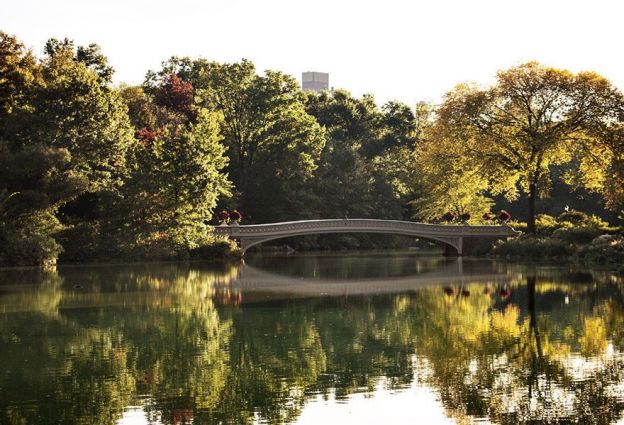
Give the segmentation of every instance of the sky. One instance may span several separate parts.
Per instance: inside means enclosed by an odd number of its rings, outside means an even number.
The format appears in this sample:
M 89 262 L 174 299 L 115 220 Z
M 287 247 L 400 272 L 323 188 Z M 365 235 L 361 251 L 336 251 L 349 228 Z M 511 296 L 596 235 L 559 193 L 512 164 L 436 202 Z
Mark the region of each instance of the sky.
M 533 60 L 572 71 L 591 70 L 599 72 L 624 90 L 624 62 L 623 47 L 624 2 L 620 0 L 376 0 L 220 0 L 0 0 L 0 29 L 16 36 L 36 53 L 41 54 L 45 42 L 49 37 L 73 39 L 79 46 L 97 42 L 116 71 L 115 81 L 139 85 L 148 69 L 157 69 L 162 61 L 173 55 L 199 57 L 222 62 L 233 62 L 245 58 L 252 60 L 260 73 L 267 69 L 279 70 L 300 79 L 302 71 L 320 71 L 330 73 L 330 86 L 345 89 L 358 96 L 371 92 L 380 103 L 396 99 L 412 104 L 421 100 L 437 102 L 458 83 L 470 81 L 483 85 L 492 84 L 496 71 Z

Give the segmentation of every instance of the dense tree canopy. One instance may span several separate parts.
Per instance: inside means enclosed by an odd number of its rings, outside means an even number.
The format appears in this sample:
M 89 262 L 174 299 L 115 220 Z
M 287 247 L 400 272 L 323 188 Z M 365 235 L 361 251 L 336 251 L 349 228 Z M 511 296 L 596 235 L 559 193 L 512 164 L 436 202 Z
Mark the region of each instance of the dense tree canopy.
M 604 78 L 593 72 L 572 73 L 530 62 L 498 73 L 496 84 L 486 89 L 462 84 L 446 95 L 440 106 L 420 102 L 413 107 L 394 100 L 379 106 L 371 94 L 356 98 L 345 90 L 305 93 L 294 78 L 277 71 L 257 72 L 252 62 L 220 63 L 202 59 L 171 57 L 160 69 L 148 72 L 142 86 L 112 85 L 113 70 L 98 45 L 77 46 L 70 40 L 49 39 L 39 58 L 13 37 L 0 33 L 0 219 L 0 264 L 37 264 L 60 257 L 63 262 L 122 257 L 185 257 L 193 250 L 211 241 L 209 224 L 216 209 L 240 210 L 248 223 L 334 217 L 439 220 L 443 217 L 462 217 L 475 222 L 495 208 L 507 208 L 514 200 L 525 198 L 529 231 L 534 229 L 538 198 L 554 191 L 549 210 L 559 215 L 567 204 L 585 205 L 587 212 L 607 214 L 601 206 L 620 212 L 624 203 L 623 95 Z M 300 238 L 301 247 L 356 247 L 393 246 L 389 238 L 344 235 Z
M 569 175 L 572 181 L 600 194 L 604 197 L 607 207 L 613 210 L 623 209 L 624 203 L 624 100 L 621 99 L 616 111 L 619 116 L 615 120 L 605 123 L 600 123 L 594 128 L 592 143 L 585 146 L 578 156 L 580 167 L 576 175 Z
M 459 86 L 445 97 L 444 102 L 437 112 L 436 129 L 437 143 L 446 143 L 449 147 L 445 150 L 455 153 L 453 160 L 466 163 L 468 169 L 487 179 L 491 193 L 504 193 L 508 199 L 515 199 L 521 192 L 527 195 L 528 202 L 528 231 L 535 231 L 535 198 L 547 195 L 551 182 L 551 166 L 569 163 L 578 151 L 596 139 L 593 129 L 603 123 L 614 119 L 617 113 L 616 106 L 621 94 L 604 78 L 593 72 L 573 73 L 543 66 L 537 63 L 528 63 L 498 73 L 496 85 L 484 90 L 466 85 Z
M 207 239 L 209 221 L 219 196 L 229 195 L 229 184 L 223 170 L 227 163 L 219 131 L 220 115 L 203 109 L 198 115 L 197 122 L 189 126 L 179 125 L 170 125 L 163 128 L 153 137 L 144 137 L 134 151 L 135 158 L 123 190 L 128 221 L 125 229 L 132 232 L 138 238 L 131 242 L 148 250 L 169 248 L 175 251 L 197 248 Z
M 57 215 L 60 207 L 88 192 L 112 190 L 119 185 L 125 162 L 125 154 L 132 141 L 132 134 L 124 105 L 114 91 L 102 84 L 101 77 L 76 58 L 72 43 L 50 41 L 46 47 L 46 56 L 39 61 L 13 37 L 0 33 L 2 84 L 3 103 L 0 113 L 0 169 L 5 177 L 0 180 L 0 192 L 11 197 L 4 200 L 2 227 L 0 235 L 6 242 L 1 244 L 0 263 L 21 263 L 40 262 L 49 257 L 55 258 L 61 249 L 52 237 L 61 227 Z
M 152 91 L 154 84 L 171 74 L 195 87 L 195 99 L 198 106 L 224 115 L 221 130 L 229 161 L 228 174 L 234 185 L 234 199 L 228 203 L 246 212 L 250 219 L 258 221 L 272 220 L 276 217 L 294 218 L 303 206 L 300 198 L 304 186 L 316 168 L 320 152 L 325 142 L 324 132 L 317 122 L 304 110 L 304 93 L 294 79 L 279 72 L 268 71 L 263 75 L 258 75 L 253 64 L 246 60 L 230 64 L 221 64 L 201 59 L 197 60 L 173 58 L 164 64 L 161 72 L 148 74 L 146 85 Z
M 402 208 L 410 193 L 412 170 L 410 156 L 418 141 L 417 116 L 407 105 L 397 102 L 390 102 L 379 109 L 372 96 L 366 95 L 359 99 L 352 97 L 347 91 L 337 90 L 332 93 L 312 94 L 308 96 L 308 110 L 328 132 L 328 141 L 322 154 L 321 162 L 315 181 L 315 193 L 321 195 L 319 216 L 329 218 L 334 216 L 401 218 L 403 214 Z M 329 204 L 332 209 L 323 208 Z

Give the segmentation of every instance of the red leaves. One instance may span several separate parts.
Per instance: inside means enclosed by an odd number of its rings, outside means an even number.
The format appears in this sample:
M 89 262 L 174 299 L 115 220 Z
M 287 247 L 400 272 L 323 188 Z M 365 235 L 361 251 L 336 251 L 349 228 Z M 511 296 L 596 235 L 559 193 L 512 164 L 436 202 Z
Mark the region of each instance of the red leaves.
M 510 220 L 511 219 L 511 215 L 505 210 L 501 210 L 499 214 L 498 215 L 498 219 L 504 222 L 506 222 Z
M 184 115 L 190 120 L 194 120 L 197 115 L 193 107 L 194 98 L 193 97 L 193 87 L 190 82 L 182 80 L 174 73 L 163 77 L 159 86 L 154 89 L 154 100 L 157 105 L 161 106 Z
M 156 138 L 158 138 L 162 132 L 162 129 L 153 130 L 153 131 L 146 128 L 142 128 L 136 132 L 135 137 L 145 146 L 150 146 Z

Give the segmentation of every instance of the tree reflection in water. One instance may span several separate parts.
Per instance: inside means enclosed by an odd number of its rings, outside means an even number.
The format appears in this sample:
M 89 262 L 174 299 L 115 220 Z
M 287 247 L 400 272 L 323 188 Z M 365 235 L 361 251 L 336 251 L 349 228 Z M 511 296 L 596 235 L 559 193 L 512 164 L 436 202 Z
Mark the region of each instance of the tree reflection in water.
M 466 279 L 450 284 L 446 282 L 396 294 L 323 297 L 295 297 L 291 292 L 250 296 L 235 285 L 241 271 L 233 265 L 219 270 L 195 266 L 153 265 L 140 267 L 74 268 L 49 273 L 3 272 L 0 276 L 0 357 L 4 362 L 0 378 L 0 424 L 113 424 L 129 406 L 141 404 L 153 423 L 253 423 L 255 418 L 270 423 L 294 422 L 310 399 L 318 397 L 344 399 L 357 392 L 369 392 L 381 386 L 393 391 L 416 385 L 426 385 L 437 392 L 449 416 L 461 423 L 483 418 L 496 423 L 614 423 L 622 416 L 624 372 L 624 308 L 621 278 L 607 274 L 497 265 L 492 268 L 504 272 L 505 279 Z M 397 270 L 384 271 L 394 279 Z

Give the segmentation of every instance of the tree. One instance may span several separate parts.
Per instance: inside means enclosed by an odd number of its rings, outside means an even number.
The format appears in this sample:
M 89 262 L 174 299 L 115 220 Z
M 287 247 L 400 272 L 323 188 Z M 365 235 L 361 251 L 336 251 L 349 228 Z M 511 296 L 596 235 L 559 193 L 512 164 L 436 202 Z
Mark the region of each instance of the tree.
M 383 112 L 376 104 L 372 96 L 366 95 L 359 99 L 352 96 L 344 90 L 337 90 L 331 93 L 313 94 L 308 95 L 307 109 L 328 132 L 328 140 L 323 150 L 314 182 L 314 192 L 318 197 L 318 216 L 326 218 L 332 218 L 337 216 L 401 218 L 401 204 L 392 180 L 386 173 L 390 174 L 390 170 L 387 166 L 394 163 L 395 158 L 401 156 L 400 147 L 412 145 L 412 135 L 413 115 L 406 105 L 392 102 Z
M 596 126 L 593 133 L 595 137 L 590 144 L 586 145 L 579 156 L 579 173 L 569 173 L 568 178 L 573 184 L 580 185 L 603 196 L 607 208 L 616 211 L 624 206 L 624 156 L 624 98 L 616 107 L 620 115 L 617 120 L 613 120 Z
M 13 152 L 5 141 L 0 140 L 0 265 L 8 266 L 19 265 L 43 265 L 57 258 L 62 249 L 54 238 L 54 234 L 63 228 L 56 216 L 56 212 L 61 205 L 74 198 L 85 190 L 88 184 L 85 178 L 73 172 L 70 167 L 71 157 L 67 149 L 48 147 L 38 143 Z
M 162 257 L 187 256 L 189 251 L 209 243 L 209 221 L 218 198 L 230 196 L 230 183 L 224 171 L 228 163 L 222 137 L 223 114 L 199 107 L 195 101 L 197 91 L 190 81 L 181 79 L 175 72 L 169 71 L 149 77 L 149 83 L 142 87 L 122 87 L 120 93 L 128 105 L 130 117 L 135 127 L 136 146 L 131 155 L 131 171 L 123 189 L 124 200 L 120 203 L 122 211 L 117 218 L 117 231 L 126 244 L 125 250 L 138 252 L 140 256 Z M 126 215 L 129 219 L 129 238 L 124 237 L 125 230 L 123 225 Z
M 227 172 L 235 187 L 233 203 L 251 220 L 264 221 L 292 217 L 297 214 L 296 199 L 302 192 L 302 187 L 315 170 L 321 149 L 325 141 L 323 130 L 304 109 L 304 95 L 295 79 L 278 72 L 268 71 L 263 75 L 257 75 L 253 64 L 246 60 L 231 64 L 222 64 L 201 59 L 193 61 L 187 58 L 171 58 L 158 73 L 149 73 L 145 85 L 150 90 L 167 75 L 175 75 L 182 81 L 190 82 L 194 88 L 198 106 L 224 115 L 221 130 L 229 162 Z
M 66 148 L 71 152 L 74 167 L 90 179 L 89 191 L 96 191 L 119 184 L 124 165 L 126 151 L 132 143 L 132 131 L 127 116 L 127 110 L 117 92 L 102 83 L 100 75 L 76 59 L 72 43 L 66 40 L 58 46 L 52 39 L 46 46 L 47 55 L 41 62 L 41 72 L 44 83 L 35 93 L 33 101 L 33 113 L 22 122 L 25 128 L 20 141 L 22 145 L 35 141 L 52 146 Z
M 528 232 L 535 232 L 535 204 L 537 196 L 546 196 L 550 185 L 550 166 L 571 162 L 574 152 L 595 138 L 591 131 L 594 125 L 613 116 L 613 104 L 619 93 L 606 79 L 593 72 L 581 72 L 576 74 L 531 62 L 498 73 L 496 85 L 484 90 L 462 84 L 447 95 L 438 112 L 436 124 L 448 140 L 458 144 L 461 157 L 465 156 L 472 169 L 488 179 L 491 193 L 505 193 L 509 199 L 515 199 L 521 192 L 527 195 Z
M 40 84 L 40 71 L 36 59 L 30 50 L 25 49 L 24 45 L 11 35 L 0 31 L 0 87 L 0 139 L 6 139 L 14 133 L 15 117 L 28 113 L 30 107 L 29 103 L 31 96 L 31 92 L 37 84 Z
M 422 130 L 421 142 L 414 153 L 415 158 L 412 163 L 416 170 L 412 182 L 416 193 L 415 198 L 411 203 L 414 208 L 414 214 L 416 218 L 426 221 L 436 221 L 440 219 L 446 214 L 450 213 L 457 217 L 466 214 L 476 218 L 482 217 L 484 213 L 489 212 L 493 204 L 487 193 L 490 185 L 487 179 L 475 171 L 471 166 L 463 152 L 463 146 L 448 138 L 443 128 L 440 132 L 440 126 L 432 125 L 430 121 Z
M 125 200 L 121 222 L 128 213 L 129 230 L 134 239 L 130 241 L 130 249 L 136 246 L 143 248 L 145 255 L 169 256 L 171 252 L 180 254 L 199 247 L 207 238 L 209 229 L 207 223 L 212 217 L 212 212 L 219 196 L 229 195 L 229 183 L 223 171 L 227 163 L 219 131 L 221 118 L 220 114 L 203 110 L 198 113 L 197 123 L 188 125 L 171 124 L 154 133 L 139 133 L 140 141 L 134 153 L 135 157 L 124 190 Z M 119 231 L 125 231 L 123 226 Z
M 116 189 L 120 182 L 124 170 L 125 154 L 132 137 L 125 108 L 118 97 L 103 81 L 101 76 L 75 57 L 72 42 L 51 40 L 46 46 L 47 56 L 40 61 L 13 37 L 0 32 L 0 68 L 2 75 L 0 82 L 0 153 L 0 193 L 11 195 L 3 203 L 1 238 L 5 241 L 0 257 L 0 262 L 19 264 L 39 264 L 43 261 L 54 260 L 61 249 L 54 235 L 64 227 L 58 210 L 84 194 Z M 93 55 L 97 50 L 93 44 L 90 48 Z

